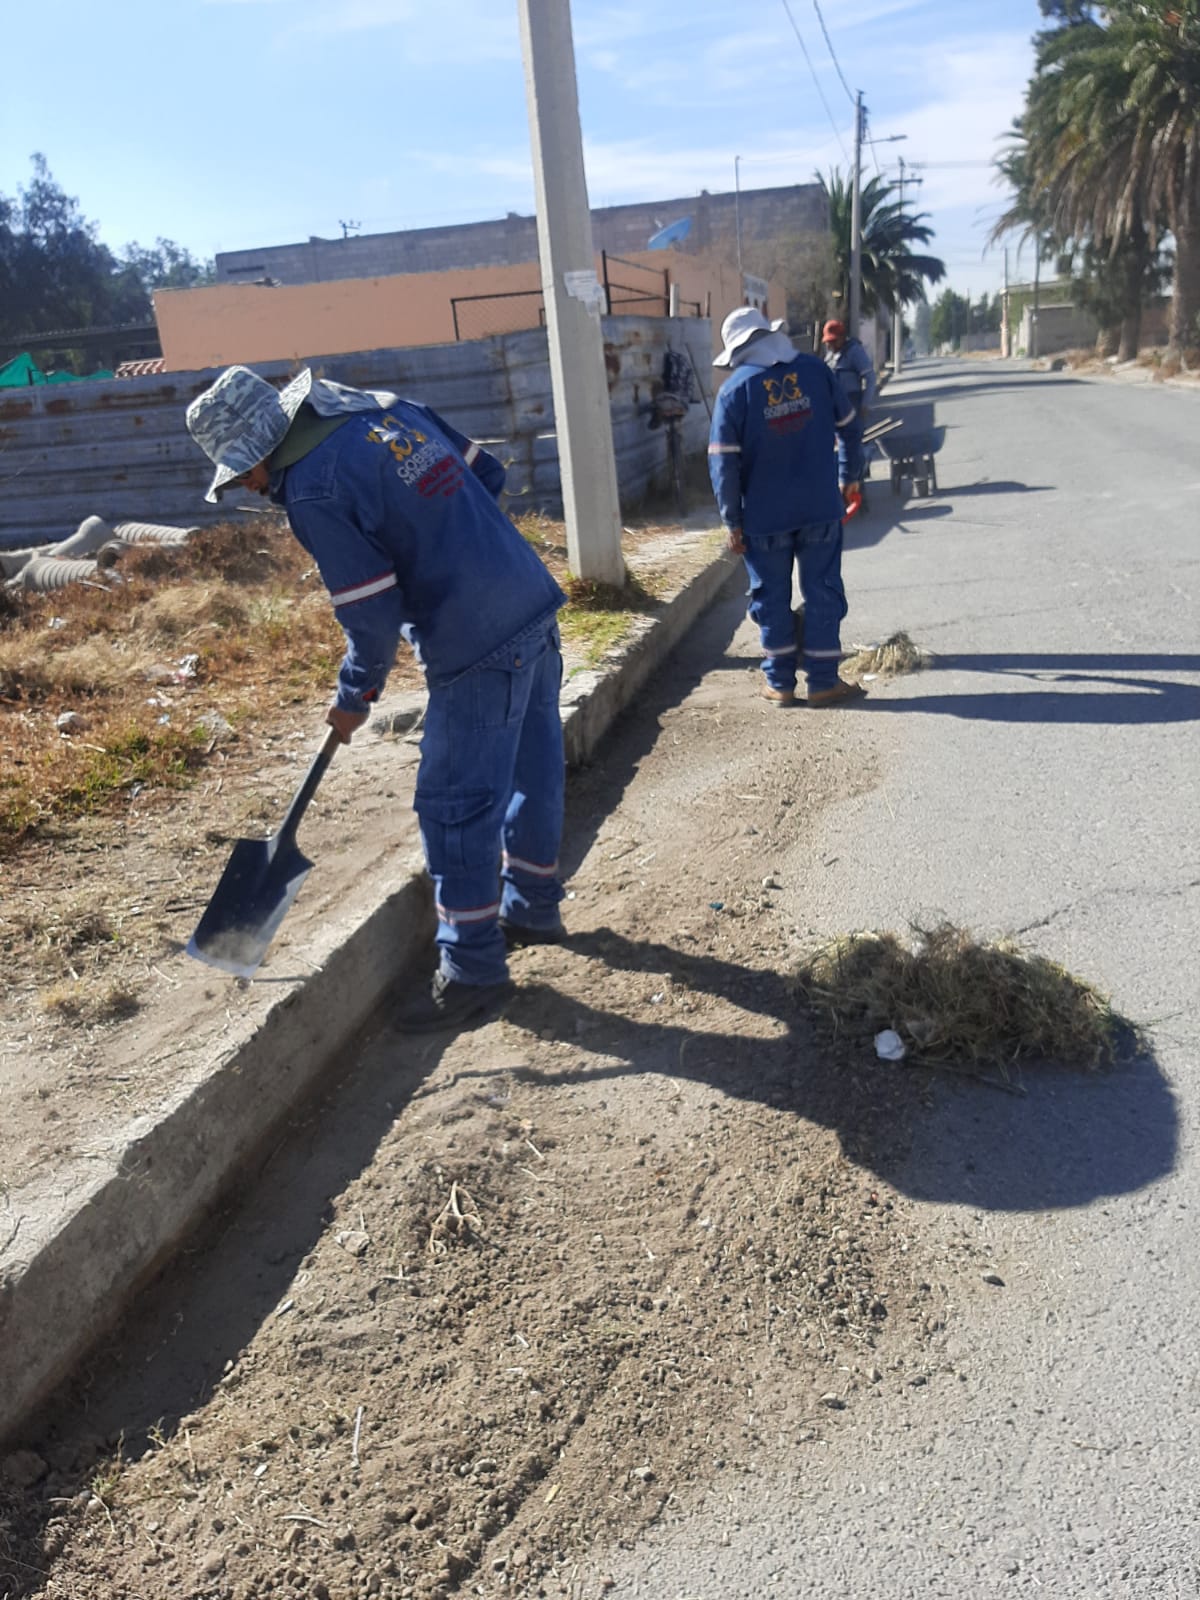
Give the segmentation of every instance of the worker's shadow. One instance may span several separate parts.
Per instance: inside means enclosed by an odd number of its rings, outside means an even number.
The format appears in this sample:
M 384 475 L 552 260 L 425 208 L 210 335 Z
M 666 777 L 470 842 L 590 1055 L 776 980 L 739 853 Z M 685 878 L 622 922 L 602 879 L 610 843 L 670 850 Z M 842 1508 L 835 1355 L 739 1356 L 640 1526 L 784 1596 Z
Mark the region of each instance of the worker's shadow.
M 529 1071 L 538 1084 L 584 1082 L 657 1073 L 704 1083 L 732 1097 L 762 1102 L 797 1120 L 835 1129 L 847 1157 L 912 1198 L 997 1211 L 1036 1211 L 1084 1206 L 1104 1197 L 1136 1191 L 1172 1172 L 1176 1157 L 1178 1115 L 1174 1096 L 1152 1054 L 1129 1043 L 1126 1061 L 1111 1069 L 1083 1073 L 1050 1066 L 1028 1071 L 1009 1086 L 878 1062 L 867 1043 L 859 1067 L 846 1067 L 844 1053 L 832 1051 L 788 978 L 656 942 L 631 940 L 607 928 L 571 937 L 569 948 L 611 969 L 647 973 L 647 991 L 670 975 L 669 989 L 699 992 L 785 1027 L 766 1039 L 753 1032 L 713 1033 L 690 1026 L 664 995 L 661 1013 L 641 1019 L 605 1012 L 542 983 L 524 984 L 507 1012 L 508 1023 L 562 1039 L 582 1039 L 603 1057 L 551 1073 Z
M 931 672 L 908 679 L 894 695 L 872 698 L 862 707 L 881 714 L 902 711 L 1007 723 L 1133 726 L 1174 723 L 1200 720 L 1200 686 L 1163 676 L 1147 677 L 1144 673 L 1194 673 L 1200 670 L 1200 656 L 1153 654 L 1030 654 L 963 654 L 938 658 Z M 954 691 L 941 694 L 912 692 L 927 684 L 934 688 L 940 670 L 993 673 L 1008 681 L 1001 687 L 970 692 Z M 1027 687 L 1011 688 L 1012 679 L 1021 679 Z

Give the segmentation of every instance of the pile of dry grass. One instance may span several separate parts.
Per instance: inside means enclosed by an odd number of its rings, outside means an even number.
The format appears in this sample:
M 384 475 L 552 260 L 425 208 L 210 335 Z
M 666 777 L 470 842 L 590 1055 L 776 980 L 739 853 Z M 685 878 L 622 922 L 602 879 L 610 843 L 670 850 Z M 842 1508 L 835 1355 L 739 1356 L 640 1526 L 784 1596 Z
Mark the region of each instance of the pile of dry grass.
M 984 942 L 946 921 L 930 929 L 913 927 L 911 944 L 891 932 L 855 934 L 832 942 L 806 958 L 794 978 L 800 994 L 838 1036 L 869 1043 L 880 1030 L 895 1029 L 907 1047 L 907 1060 L 914 1064 L 975 1073 L 990 1068 L 1005 1074 L 1020 1062 L 1094 1068 L 1114 1060 L 1118 1041 L 1127 1027 L 1097 990 L 1056 964 L 1009 941 Z
M 842 662 L 842 671 L 849 676 L 861 677 L 869 675 L 884 677 L 896 676 L 926 668 L 931 664 L 933 657 L 918 647 L 905 631 L 898 631 L 878 646 L 860 648 Z

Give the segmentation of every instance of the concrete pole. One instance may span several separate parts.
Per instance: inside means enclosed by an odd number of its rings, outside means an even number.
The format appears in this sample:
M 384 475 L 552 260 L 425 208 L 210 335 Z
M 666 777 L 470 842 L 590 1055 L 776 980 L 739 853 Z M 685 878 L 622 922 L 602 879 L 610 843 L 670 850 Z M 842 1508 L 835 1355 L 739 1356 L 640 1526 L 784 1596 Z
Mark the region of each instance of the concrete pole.
M 596 279 L 593 241 L 585 178 L 569 0 L 517 0 L 533 161 L 539 245 L 570 569 L 576 577 L 623 587 L 625 578 L 611 414 L 600 317 L 604 294 Z
M 855 104 L 855 118 L 854 162 L 852 182 L 850 295 L 848 333 L 853 337 L 857 337 L 859 332 L 861 300 L 861 169 L 863 126 L 862 93 L 858 91 Z
M 739 277 L 739 305 L 745 293 L 743 274 L 742 239 L 740 205 L 740 176 L 739 169 L 741 157 L 735 155 L 735 227 L 737 258 Z
M 897 294 L 894 318 L 893 357 L 892 368 L 894 376 L 899 376 L 902 371 L 902 305 Z M 902 155 L 899 159 L 899 208 L 902 216 L 904 194 L 905 164 Z
M 1004 248 L 1004 267 L 1002 313 L 1002 321 L 1001 354 L 1006 360 L 1011 354 L 1011 342 L 1009 300 L 1008 247 Z

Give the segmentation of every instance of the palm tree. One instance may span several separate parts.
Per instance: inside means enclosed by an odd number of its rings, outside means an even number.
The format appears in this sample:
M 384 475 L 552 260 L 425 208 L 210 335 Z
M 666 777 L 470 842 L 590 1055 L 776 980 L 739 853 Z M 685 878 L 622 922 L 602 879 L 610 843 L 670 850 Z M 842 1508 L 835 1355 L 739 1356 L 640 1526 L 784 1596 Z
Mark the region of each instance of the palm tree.
M 1156 233 L 1134 214 L 1127 236 L 1114 241 L 1106 237 L 1090 215 L 1081 215 L 1073 201 L 1078 188 L 1079 169 L 1092 147 L 1075 148 L 1073 186 L 1061 175 L 1057 184 L 1042 176 L 1035 182 L 1033 156 L 1050 142 L 1045 135 L 1046 101 L 1052 99 L 1047 78 L 1031 86 L 1026 116 L 1013 123 L 1008 148 L 995 162 L 998 173 L 1012 191 L 1008 205 L 989 233 L 989 245 L 1009 234 L 1018 233 L 1022 243 L 1033 240 L 1039 264 L 1057 258 L 1062 272 L 1079 270 L 1074 283 L 1079 302 L 1096 316 L 1100 329 L 1097 345 L 1100 352 L 1128 362 L 1138 354 L 1143 305 L 1163 289 L 1163 272 Z
M 1175 243 L 1174 288 L 1168 350 L 1177 356 L 1200 338 L 1200 36 L 1200 0 L 1175 0 L 1175 9 L 1155 10 L 1141 0 L 1113 0 L 1103 7 L 1105 23 L 1088 18 L 1039 36 L 1036 67 L 1019 128 L 1025 140 L 1027 199 L 1050 220 L 1058 237 L 1105 250 L 1114 262 L 1123 254 L 1122 270 L 1139 286 L 1152 274 L 1159 232 L 1169 228 Z
M 897 187 L 879 175 L 860 189 L 862 310 L 868 314 L 881 306 L 891 314 L 904 305 L 926 300 L 925 282 L 936 283 L 945 276 L 945 265 L 938 257 L 913 253 L 912 244 L 927 244 L 933 237 L 932 229 L 924 225 L 925 213 L 910 213 L 902 203 L 891 198 Z M 852 188 L 836 169 L 828 177 L 816 174 L 828 201 L 835 262 L 835 279 L 843 306 L 848 306 L 850 297 Z

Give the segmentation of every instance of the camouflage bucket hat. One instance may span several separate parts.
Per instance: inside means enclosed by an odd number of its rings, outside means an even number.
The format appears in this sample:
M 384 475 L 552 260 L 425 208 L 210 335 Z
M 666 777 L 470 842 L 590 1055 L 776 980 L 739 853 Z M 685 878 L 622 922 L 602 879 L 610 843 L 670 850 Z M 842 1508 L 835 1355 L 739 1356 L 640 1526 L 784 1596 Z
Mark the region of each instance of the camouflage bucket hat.
M 209 503 L 217 503 L 231 482 L 268 458 L 284 438 L 301 404 L 307 398 L 313 383 L 312 372 L 307 368 L 280 391 L 244 365 L 227 368 L 209 388 L 196 397 L 186 410 L 187 431 L 217 468 L 205 498 Z

